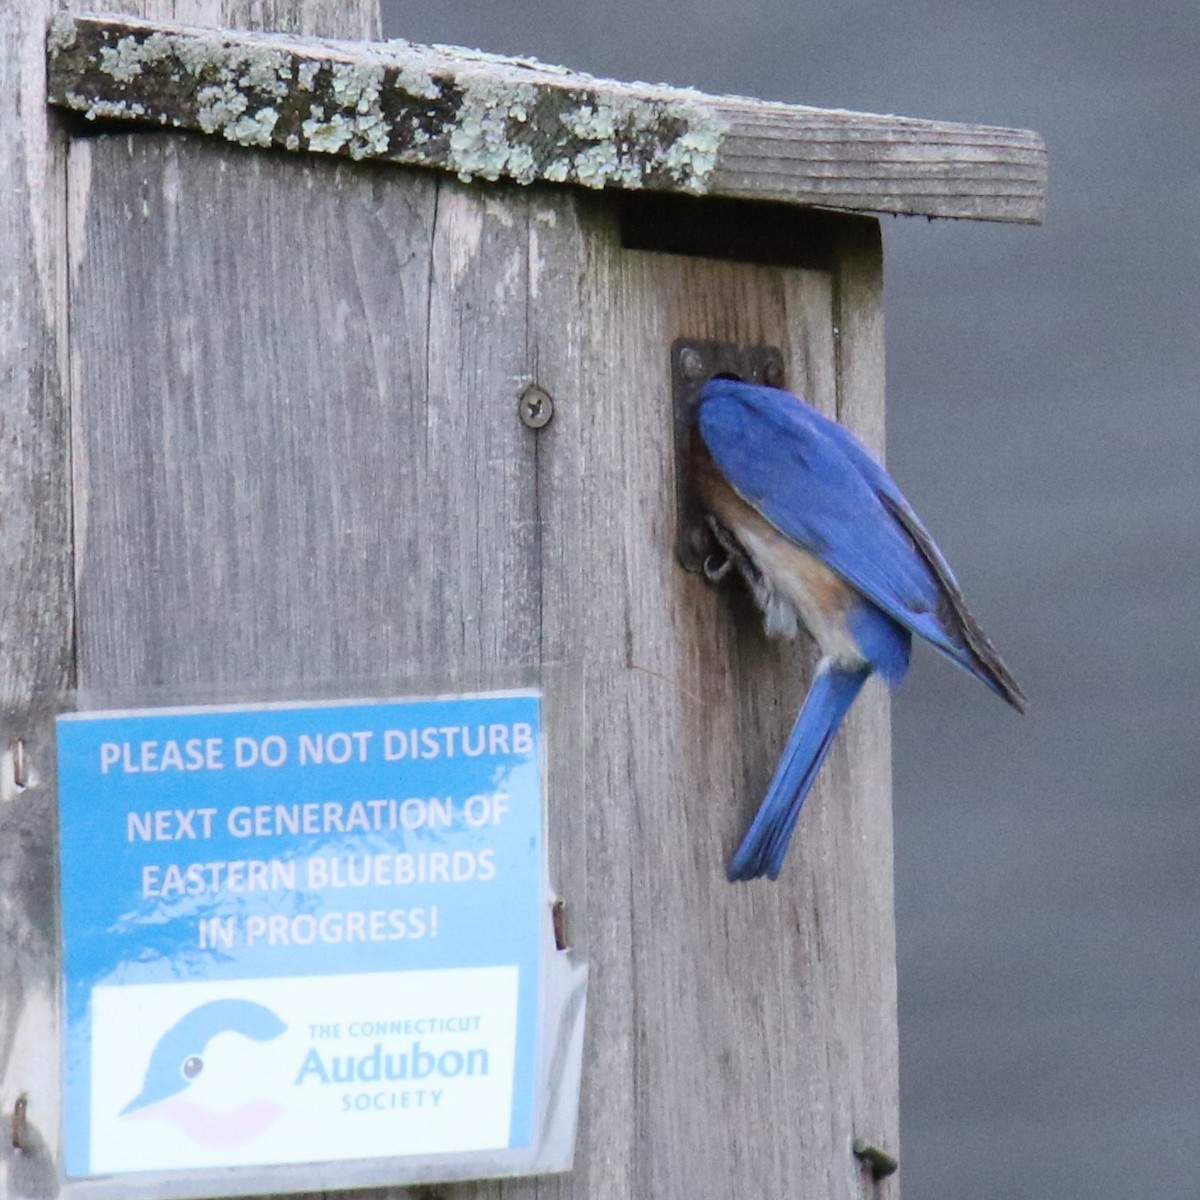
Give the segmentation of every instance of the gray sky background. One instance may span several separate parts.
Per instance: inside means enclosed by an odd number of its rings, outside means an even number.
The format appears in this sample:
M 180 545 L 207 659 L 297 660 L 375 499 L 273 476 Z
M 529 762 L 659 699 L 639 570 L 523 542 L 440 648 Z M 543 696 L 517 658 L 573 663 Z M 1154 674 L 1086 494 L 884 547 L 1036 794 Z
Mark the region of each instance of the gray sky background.
M 800 103 L 1035 128 L 1048 139 L 1051 169 L 1048 223 L 1040 228 L 886 218 L 890 466 L 963 580 L 968 599 L 1032 699 L 1031 715 L 1021 720 L 963 675 L 924 652 L 894 707 L 902 1078 L 902 1179 L 907 1200 L 1011 1200 L 1071 1196 L 1100 1200 L 1200 1193 L 1194 1160 L 1200 1121 L 1200 733 L 1200 219 L 1200 159 L 1193 122 L 1200 109 L 1200 7 L 1195 0 L 845 0 L 841 2 L 580 0 L 384 0 L 386 34 L 528 54 L 602 75 L 673 83 Z

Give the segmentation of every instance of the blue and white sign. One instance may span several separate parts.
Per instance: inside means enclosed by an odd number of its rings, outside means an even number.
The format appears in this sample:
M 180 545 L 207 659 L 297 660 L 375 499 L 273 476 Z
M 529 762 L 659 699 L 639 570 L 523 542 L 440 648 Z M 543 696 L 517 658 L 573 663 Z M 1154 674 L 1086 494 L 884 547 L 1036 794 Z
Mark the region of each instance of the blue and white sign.
M 529 1145 L 533 1132 L 543 894 L 541 716 L 536 692 L 398 701 L 238 706 L 63 715 L 58 722 L 66 1013 L 66 1164 L 69 1177 L 499 1150 Z

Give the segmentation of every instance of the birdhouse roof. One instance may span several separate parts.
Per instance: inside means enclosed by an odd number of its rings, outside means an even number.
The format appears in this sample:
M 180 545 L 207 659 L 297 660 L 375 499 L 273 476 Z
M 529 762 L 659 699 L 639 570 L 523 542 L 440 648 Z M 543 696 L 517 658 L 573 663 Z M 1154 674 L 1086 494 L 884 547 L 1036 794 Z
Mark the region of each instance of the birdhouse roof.
M 1040 137 L 1031 131 L 774 103 L 672 87 L 600 79 L 528 58 L 508 58 L 457 47 L 420 45 L 402 40 L 356 43 L 167 25 L 121 17 L 60 15 L 53 20 L 48 39 L 50 101 L 92 119 L 117 119 L 199 131 L 240 144 L 436 168 L 469 179 L 687 193 L 852 211 L 1038 223 L 1044 210 L 1047 153 Z

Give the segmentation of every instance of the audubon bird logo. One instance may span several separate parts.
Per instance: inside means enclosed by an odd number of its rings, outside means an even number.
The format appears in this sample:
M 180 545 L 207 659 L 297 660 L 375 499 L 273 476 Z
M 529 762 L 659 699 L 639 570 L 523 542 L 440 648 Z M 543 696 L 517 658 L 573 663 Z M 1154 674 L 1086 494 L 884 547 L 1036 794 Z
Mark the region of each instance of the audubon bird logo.
M 202 1004 L 179 1019 L 160 1038 L 150 1056 L 141 1090 L 121 1111 L 121 1116 L 152 1115 L 170 1120 L 200 1144 L 212 1146 L 229 1146 L 252 1139 L 282 1115 L 283 1108 L 272 1100 L 251 1100 L 219 1114 L 194 1102 L 186 1093 L 205 1073 L 208 1045 L 220 1034 L 233 1033 L 258 1042 L 268 1042 L 285 1032 L 287 1026 L 274 1012 L 259 1003 L 238 999 L 221 999 Z

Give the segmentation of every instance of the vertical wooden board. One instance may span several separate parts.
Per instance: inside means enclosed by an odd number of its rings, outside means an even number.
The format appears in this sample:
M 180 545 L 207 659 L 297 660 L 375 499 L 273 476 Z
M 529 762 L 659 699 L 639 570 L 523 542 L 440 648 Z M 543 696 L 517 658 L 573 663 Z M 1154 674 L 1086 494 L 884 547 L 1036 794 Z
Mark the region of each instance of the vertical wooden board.
M 674 583 L 670 391 L 664 331 L 670 315 L 653 290 L 645 308 L 629 303 L 627 273 L 642 281 L 647 260 L 620 254 L 611 226 L 592 214 L 584 313 L 580 322 L 587 348 L 573 422 L 562 424 L 549 451 L 549 477 L 556 513 L 571 512 L 570 521 L 547 520 L 547 538 L 563 547 L 558 562 L 591 564 L 584 575 L 556 572 L 544 588 L 547 643 L 584 647 L 588 658 L 589 754 L 581 769 L 588 813 L 589 842 L 586 860 L 587 932 L 592 983 L 581 1161 L 572 1195 L 675 1195 L 690 1184 L 688 1171 L 663 1191 L 660 1171 L 696 1139 L 655 1141 L 648 1106 L 697 1116 L 696 1094 L 683 1076 L 671 1081 L 680 1091 L 666 1090 L 655 1060 L 665 1049 L 687 1046 L 687 1028 L 662 1039 L 655 965 L 647 963 L 646 920 L 669 915 L 674 902 L 659 895 L 677 872 L 710 874 L 715 862 L 702 830 L 679 833 L 676 786 L 649 801 L 662 811 L 642 812 L 644 782 L 673 770 L 686 787 L 694 745 L 681 750 L 680 719 L 695 718 L 705 700 L 700 690 L 689 697 L 656 651 L 659 638 L 686 654 L 699 652 L 689 611 L 679 612 Z M 695 949 L 691 939 L 666 949 L 662 967 L 678 969 Z M 728 740 L 727 707 L 714 695 L 718 740 Z M 683 266 L 682 260 L 662 260 L 668 271 Z
M 333 677 L 363 678 L 419 662 L 418 640 L 431 635 L 408 568 L 423 559 L 419 526 L 397 517 L 418 507 L 427 479 L 412 446 L 424 426 L 430 244 L 436 183 L 422 177 L 403 193 L 377 174 L 249 154 L 176 137 L 101 138 L 78 146 L 72 166 L 77 258 L 72 346 L 77 390 L 76 431 L 79 683 L 86 690 L 309 684 Z
M 4 577 L 0 587 L 0 1196 L 45 1195 L 54 1191 L 58 1145 L 57 997 L 54 839 L 56 828 L 50 729 L 54 708 L 71 679 L 71 601 L 69 440 L 64 381 L 67 331 L 64 196 L 65 140 L 45 102 L 45 26 L 55 6 L 43 0 L 0 6 L 0 341 L 0 554 Z M 18 1102 L 24 1105 L 24 1135 L 20 1129 Z
M 895 953 L 890 698 L 885 686 L 874 679 L 849 714 L 841 740 L 848 790 L 858 808 L 848 862 L 859 865 L 854 891 L 862 898 L 864 910 L 876 914 L 875 924 L 859 925 L 856 912 L 847 913 L 840 936 L 859 943 L 856 986 L 863 998 L 858 1010 L 861 1027 L 849 1042 L 855 1084 L 853 1114 L 856 1134 L 899 1155 L 899 1092 L 896 1019 L 897 989 Z M 885 380 L 881 232 L 877 220 L 861 218 L 846 222 L 847 230 L 838 251 L 836 310 L 838 334 L 838 417 L 882 459 L 885 448 Z M 881 941 L 865 940 L 874 928 L 885 932 Z M 884 1185 L 892 1196 L 899 1191 L 897 1180 Z M 886 1014 L 886 1021 L 870 1021 L 870 1013 Z
M 67 137 L 45 104 L 45 29 L 55 5 L 38 0 L 0 10 L 0 308 L 5 314 L 0 336 L 0 544 L 9 585 L 0 592 L 0 1195 L 51 1197 L 58 1189 L 60 1091 L 55 842 L 57 829 L 51 724 L 66 689 L 75 682 L 68 380 Z M 223 18 L 234 25 L 249 7 L 261 8 L 264 21 L 293 18 L 306 7 L 300 2 L 252 5 L 228 0 L 220 14 L 203 0 L 176 0 L 169 16 L 182 21 Z M 321 5 L 310 31 L 351 35 L 379 28 L 375 0 L 349 0 L 336 6 Z M 121 5 L 136 10 L 136 0 Z
M 439 1186 L 419 1195 L 444 1200 L 515 1200 L 634 1195 L 635 1105 L 628 1014 L 632 992 L 630 914 L 627 906 L 630 833 L 612 799 L 629 791 L 628 764 L 604 753 L 602 742 L 609 732 L 591 719 L 612 696 L 611 645 L 605 642 L 594 609 L 614 599 L 605 559 L 621 541 L 610 522 L 615 508 L 604 500 L 607 474 L 621 469 L 617 446 L 606 460 L 582 463 L 578 454 L 608 406 L 592 406 L 588 382 L 593 354 L 605 352 L 588 327 L 584 298 L 589 255 L 598 223 L 607 231 L 602 201 L 566 190 L 487 188 L 465 188 L 463 198 L 482 199 L 484 213 L 503 203 L 512 224 L 525 232 L 524 290 L 514 293 L 528 313 L 522 365 L 514 378 L 517 392 L 534 382 L 553 398 L 554 417 L 544 429 L 523 431 L 532 459 L 522 459 L 524 516 L 536 534 L 538 572 L 517 602 L 537 613 L 550 749 L 548 836 L 551 879 L 566 904 L 566 930 L 572 948 L 589 964 L 587 1044 L 575 1170 L 568 1175 Z M 504 303 L 520 270 L 513 263 L 495 282 L 503 285 L 494 302 Z M 598 774 L 609 766 L 617 773 L 612 778 Z
M 295 0 L 233 0 L 224 0 L 220 24 L 242 28 L 286 32 L 309 36 L 327 37 L 345 40 L 378 40 L 382 38 L 382 24 L 380 6 L 377 0 L 304 0 L 298 5 Z
M 63 188 L 64 145 L 45 106 L 44 29 L 51 6 L 32 3 L 0 12 L 0 313 L 0 513 L 0 541 L 7 583 L 0 590 L 0 712 L 12 717 L 26 709 L 32 697 L 53 696 L 69 677 L 70 560 L 66 548 L 69 514 L 67 479 L 67 419 L 63 397 L 66 332 L 66 267 Z
M 574 1198 L 641 1195 L 637 1154 L 639 1042 L 631 1019 L 639 984 L 635 971 L 633 894 L 629 884 L 638 832 L 629 822 L 627 801 L 634 778 L 630 754 L 614 753 L 610 738 L 622 735 L 626 714 L 622 683 L 627 642 L 627 495 L 639 428 L 622 423 L 638 406 L 623 389 L 609 394 L 605 384 L 623 360 L 623 349 L 592 304 L 592 281 L 607 256 L 612 232 L 609 206 L 594 196 L 542 192 L 531 219 L 531 352 L 538 381 L 555 397 L 555 420 L 539 435 L 538 488 L 542 570 L 540 599 L 544 659 L 582 661 L 585 702 L 583 752 L 566 778 L 568 811 L 560 816 L 559 887 L 568 906 L 572 939 L 586 955 L 589 967 L 588 1023 L 576 1166 L 572 1174 L 504 1195 Z M 651 402 L 643 418 L 656 420 Z
M 846 231 L 837 248 L 837 281 L 836 308 L 838 388 L 838 417 L 882 459 L 885 451 L 884 391 L 885 383 L 883 305 L 883 268 L 881 234 L 878 221 L 870 218 L 848 218 L 845 222 Z
M 515 188 L 479 189 L 443 179 L 439 185 L 428 330 L 427 409 L 422 456 L 429 480 L 424 504 L 414 510 L 422 529 L 413 564 L 419 576 L 427 576 L 427 619 L 443 624 L 436 636 L 439 660 L 467 668 L 490 668 L 539 662 L 540 619 L 536 603 L 539 565 L 534 436 L 518 419 L 518 397 L 526 379 L 528 258 L 526 209 L 529 194 Z
M 591 829 L 587 867 L 588 929 L 593 967 L 592 1020 L 606 1035 L 590 1042 L 589 1069 L 603 1071 L 602 1090 L 585 1079 L 585 1118 L 625 1083 L 633 1090 L 616 1139 L 616 1170 L 601 1127 L 589 1126 L 583 1173 L 597 1154 L 622 1194 L 668 1196 L 744 1194 L 854 1196 L 870 1189 L 850 1152 L 858 1097 L 871 1092 L 876 1080 L 851 1078 L 864 1058 L 895 1061 L 894 1011 L 877 1006 L 878 987 L 860 996 L 863 983 L 892 964 L 890 909 L 863 880 L 874 870 L 890 879 L 890 863 L 859 851 L 864 814 L 844 749 L 834 756 L 806 814 L 783 882 L 734 888 L 724 882 L 723 866 L 760 797 L 804 691 L 806 650 L 766 643 L 747 602 L 715 593 L 674 564 L 668 346 L 680 334 L 773 342 L 787 348 L 790 372 L 828 412 L 836 407 L 835 280 L 822 274 L 622 252 L 611 229 L 594 229 L 582 327 L 591 339 L 579 402 L 587 416 L 554 443 L 556 509 L 585 513 L 581 526 L 545 522 L 549 539 L 578 542 L 560 561 L 602 562 L 605 567 L 580 583 L 568 570 L 544 588 L 548 641 L 589 647 L 588 717 L 594 740 L 585 771 Z M 622 982 L 610 993 L 600 981 L 609 970 Z
M 87 12 L 136 15 L 148 20 L 215 27 L 275 31 L 348 40 L 376 40 L 382 37 L 380 7 L 377 0 L 89 0 Z
M 580 663 L 583 692 L 579 754 L 560 768 L 558 790 L 551 793 L 552 852 L 556 883 L 566 905 L 569 939 L 590 965 L 583 1085 L 575 1169 L 570 1176 L 504 1187 L 504 1196 L 540 1199 L 635 1195 L 634 1042 L 629 1036 L 628 1010 L 635 983 L 631 970 L 632 918 L 625 884 L 631 856 L 631 834 L 614 799 L 629 789 L 626 764 L 602 753 L 607 724 L 596 719 L 612 701 L 611 646 L 596 612 L 619 603 L 617 499 L 624 481 L 613 453 L 582 460 L 580 451 L 606 419 L 610 405 L 590 389 L 597 356 L 611 353 L 594 335 L 585 303 L 591 256 L 597 238 L 607 235 L 607 207 L 601 198 L 565 191 L 538 190 L 529 211 L 530 290 L 529 363 L 534 380 L 554 398 L 556 416 L 537 436 L 537 513 L 540 535 L 539 601 L 543 660 Z
M 665 350 L 677 335 L 780 344 L 785 326 L 780 272 L 769 269 L 623 253 L 611 304 L 636 344 L 628 350 L 645 412 L 648 394 L 657 396 L 657 418 L 639 442 L 636 501 L 625 510 L 631 519 L 628 582 L 631 664 L 641 671 L 624 682 L 629 717 L 610 747 L 637 747 L 627 801 L 637 833 L 633 866 L 634 958 L 639 1000 L 633 1014 L 640 1054 L 637 1084 L 640 1191 L 678 1197 L 712 1186 L 776 1195 L 784 1185 L 779 1152 L 760 1138 L 779 1111 L 765 1082 L 772 1067 L 770 1045 L 786 1023 L 762 988 L 779 966 L 763 960 L 765 948 L 781 941 L 774 892 L 761 899 L 725 884 L 723 866 L 744 824 L 737 786 L 759 761 L 766 766 L 780 743 L 803 682 L 800 670 L 782 684 L 757 630 L 757 619 L 739 594 L 730 606 L 697 578 L 681 573 L 671 551 L 672 454 L 665 382 Z M 754 909 L 752 933 L 744 924 L 747 901 Z M 779 652 L 798 668 L 800 660 L 791 647 Z
M 255 155 L 173 138 L 98 139 L 78 153 L 76 235 L 83 250 L 76 284 L 78 407 L 80 682 L 83 689 L 287 688 L 413 677 L 537 662 L 538 614 L 530 596 L 536 538 L 531 499 L 533 442 L 517 417 L 516 398 L 525 349 L 524 229 L 487 211 L 480 196 L 435 177 Z

